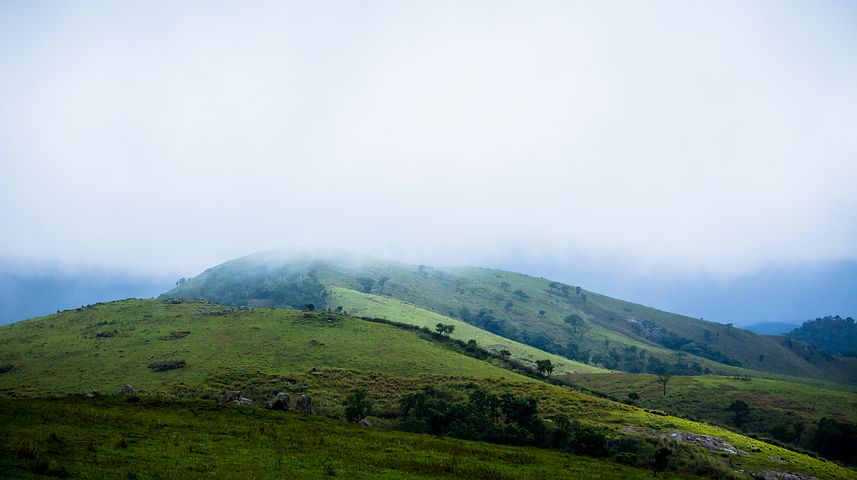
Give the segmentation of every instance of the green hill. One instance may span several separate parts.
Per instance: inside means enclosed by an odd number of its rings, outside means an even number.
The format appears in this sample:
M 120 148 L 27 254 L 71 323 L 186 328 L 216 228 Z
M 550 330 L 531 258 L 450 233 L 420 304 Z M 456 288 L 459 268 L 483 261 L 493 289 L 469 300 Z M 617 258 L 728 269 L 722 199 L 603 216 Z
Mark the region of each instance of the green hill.
M 686 317 L 611 298 L 578 287 L 510 272 L 471 267 L 443 269 L 401 263 L 337 252 L 320 254 L 265 252 L 226 262 L 180 284 L 164 297 L 203 298 L 232 305 L 303 307 L 307 303 L 334 308 L 344 289 L 393 298 L 447 317 L 455 318 L 486 331 L 572 360 L 606 369 L 636 372 L 685 374 L 714 373 L 728 375 L 747 373 L 747 369 L 770 373 L 857 383 L 857 362 L 853 359 L 816 355 L 781 338 L 763 336 L 726 325 Z
M 355 388 L 365 388 L 375 405 L 370 419 L 379 431 L 365 434 L 370 446 L 390 441 L 428 458 L 435 451 L 459 451 L 468 445 L 444 439 L 434 443 L 388 429 L 409 428 L 399 402 L 430 384 L 435 389 L 419 395 L 437 395 L 437 408 L 448 409 L 448 414 L 469 415 L 466 401 L 481 390 L 520 407 L 515 398 L 531 399 L 549 435 L 539 438 L 520 437 L 522 442 L 566 442 L 573 451 L 637 467 L 649 466 L 654 450 L 661 444 L 671 451 L 670 469 L 685 475 L 747 477 L 744 472 L 772 470 L 802 472 L 825 478 L 856 478 L 848 469 L 719 428 L 598 398 L 511 371 L 502 360 L 462 349 L 457 342 L 410 327 L 396 326 L 334 313 L 255 308 L 231 308 L 203 301 L 127 300 L 92 306 L 0 327 L 0 393 L 6 397 L 49 397 L 53 400 L 2 400 L 6 433 L 2 441 L 5 472 L 62 472 L 64 468 L 83 477 L 111 476 L 146 457 L 158 470 L 177 463 L 183 469 L 198 468 L 200 458 L 212 458 L 210 470 L 193 471 L 198 477 L 246 462 L 221 451 L 235 444 L 223 435 L 241 439 L 240 452 L 265 465 L 266 472 L 309 468 L 311 478 L 328 466 L 346 472 L 363 467 L 389 470 L 393 478 L 443 475 L 469 478 L 483 459 L 509 451 L 510 460 L 495 467 L 506 474 L 559 476 L 549 462 L 554 452 L 537 453 L 516 471 L 515 449 L 482 443 L 470 450 L 477 459 L 463 460 L 460 466 L 441 467 L 438 459 L 395 464 L 381 451 L 371 450 L 365 464 L 356 463 L 344 448 L 360 431 L 342 424 L 343 401 Z M 316 414 L 332 419 L 298 423 L 283 417 L 282 422 L 254 407 L 224 409 L 213 402 L 224 389 L 236 389 L 259 404 L 280 390 L 295 396 L 306 393 L 314 399 Z M 332 455 L 323 461 L 289 453 L 289 465 L 275 463 L 294 435 L 318 439 L 318 451 Z M 106 399 L 104 405 L 62 396 L 93 391 L 114 395 L 124 383 L 134 386 L 141 396 L 139 402 Z M 670 440 L 676 435 L 709 435 L 728 443 L 747 454 L 714 453 L 687 441 Z M 499 425 L 508 433 L 524 427 L 510 416 Z M 35 450 L 58 465 L 39 464 Z M 477 431 L 452 431 L 448 435 L 479 435 Z M 628 470 L 628 475 L 642 475 L 642 470 Z M 189 455 L 198 461 L 180 460 Z

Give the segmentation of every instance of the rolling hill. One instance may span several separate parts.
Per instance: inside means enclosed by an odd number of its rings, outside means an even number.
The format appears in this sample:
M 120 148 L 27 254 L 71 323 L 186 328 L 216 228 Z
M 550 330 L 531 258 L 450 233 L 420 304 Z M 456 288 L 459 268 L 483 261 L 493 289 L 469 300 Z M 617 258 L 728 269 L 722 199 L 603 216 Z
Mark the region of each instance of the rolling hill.
M 349 291 L 390 298 L 452 319 L 457 319 L 480 329 L 589 366 L 631 372 L 686 374 L 713 373 L 727 375 L 761 372 L 852 383 L 857 382 L 857 360 L 820 355 L 812 347 L 780 338 L 764 336 L 730 326 L 686 317 L 615 299 L 579 287 L 511 272 L 471 267 L 439 269 L 338 252 L 284 252 L 274 251 L 251 255 L 216 266 L 189 280 L 184 279 L 163 297 L 203 298 L 230 305 L 303 308 L 309 302 L 319 307 L 368 308 L 369 302 L 359 299 Z M 410 307 L 399 308 L 397 316 L 403 319 Z
M 599 398 L 518 372 L 496 356 L 468 350 L 455 340 L 411 326 L 328 312 L 257 308 L 233 308 L 205 301 L 127 300 L 95 305 L 0 327 L 0 401 L 7 433 L 0 443 L 5 473 L 49 472 L 98 477 L 125 471 L 131 463 L 120 460 L 145 454 L 161 472 L 168 465 L 181 465 L 181 476 L 210 477 L 246 460 L 221 452 L 224 445 L 233 445 L 254 462 L 276 462 L 294 435 L 318 439 L 316 452 L 334 457 L 322 462 L 295 451 L 289 458 L 312 478 L 323 476 L 326 468 L 346 472 L 368 468 L 388 471 L 395 478 L 451 476 L 460 471 L 462 478 L 471 478 L 481 459 L 508 452 L 495 468 L 511 478 L 526 471 L 549 477 L 561 476 L 549 462 L 555 461 L 554 452 L 527 450 L 442 439 L 426 443 L 425 437 L 389 430 L 403 424 L 401 403 L 408 394 L 442 395 L 441 405 L 459 405 L 483 390 L 517 406 L 515 398 L 530 398 L 553 442 L 564 442 L 557 432 L 572 432 L 576 452 L 609 460 L 620 476 L 642 476 L 656 446 L 666 444 L 674 458 L 669 469 L 683 476 L 744 477 L 751 471 L 792 471 L 827 478 L 856 478 L 851 470 L 720 428 Z M 318 418 L 305 423 L 293 415 L 218 405 L 215 401 L 225 389 L 241 390 L 246 397 L 260 403 L 279 391 L 313 397 Z M 369 445 L 398 444 L 424 457 L 466 449 L 478 458 L 445 468 L 439 459 L 398 463 L 380 451 L 370 451 L 365 464 L 351 462 L 346 446 L 363 434 Z M 357 388 L 364 388 L 376 405 L 370 418 L 378 430 L 362 431 L 342 423 L 343 400 Z M 717 439 L 744 453 L 715 452 L 702 447 L 697 438 Z M 565 456 L 582 474 L 604 466 L 604 461 Z M 122 384 L 131 384 L 139 394 L 123 399 L 116 397 Z M 531 456 L 518 471 L 513 464 L 517 455 Z M 291 470 L 272 464 L 266 472 Z M 39 450 L 51 461 L 38 462 Z M 95 391 L 94 398 L 76 396 Z

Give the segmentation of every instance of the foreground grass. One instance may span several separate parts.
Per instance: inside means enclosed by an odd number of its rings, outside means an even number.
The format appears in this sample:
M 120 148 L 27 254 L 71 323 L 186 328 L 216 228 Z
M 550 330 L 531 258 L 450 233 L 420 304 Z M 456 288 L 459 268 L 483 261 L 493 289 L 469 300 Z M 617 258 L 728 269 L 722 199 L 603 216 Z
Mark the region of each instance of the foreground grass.
M 118 397 L 93 398 L 73 397 L 62 399 L 0 400 L 0 478 L 43 478 L 33 470 L 51 475 L 84 478 L 169 479 L 176 478 L 263 479 L 273 478 L 445 478 L 468 479 L 651 479 L 651 472 L 604 461 L 532 448 L 511 447 L 366 428 L 311 416 L 267 411 L 255 408 L 225 407 L 212 402 L 194 401 L 167 402 L 142 399 L 134 403 Z M 661 478 L 681 478 L 662 473 Z

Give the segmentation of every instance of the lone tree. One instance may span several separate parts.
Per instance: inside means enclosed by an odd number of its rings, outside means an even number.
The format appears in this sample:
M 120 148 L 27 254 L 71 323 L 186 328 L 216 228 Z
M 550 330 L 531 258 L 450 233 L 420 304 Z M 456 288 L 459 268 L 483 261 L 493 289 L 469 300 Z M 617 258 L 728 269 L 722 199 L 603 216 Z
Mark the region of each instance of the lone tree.
M 546 311 L 544 310 L 539 310 L 538 313 L 541 318 L 544 318 Z
M 749 405 L 745 401 L 741 400 L 734 400 L 726 410 L 731 412 L 735 415 L 733 420 L 736 426 L 741 427 L 744 423 L 749 415 L 750 411 Z
M 366 389 L 361 388 L 351 392 L 347 397 L 345 403 L 345 415 L 347 420 L 351 422 L 358 422 L 366 418 L 371 412 L 373 405 L 372 400 L 368 398 Z
M 661 447 L 654 453 L 652 465 L 653 471 L 653 476 L 657 476 L 658 471 L 664 471 L 668 467 L 669 463 L 670 456 L 672 455 L 672 449 L 665 447 Z
M 448 324 L 438 323 L 436 326 L 436 330 L 439 334 L 448 336 L 452 334 L 454 331 L 455 327 L 454 325 Z
M 636 405 L 636 402 L 640 399 L 640 395 L 635 391 L 631 391 L 627 396 L 629 400 L 632 405 Z
M 536 360 L 536 366 L 539 373 L 547 378 L 549 378 L 552 374 L 555 366 L 550 359 L 546 359 L 542 360 Z
M 367 277 L 360 277 L 356 279 L 361 286 L 363 291 L 367 293 L 370 293 L 375 283 L 374 279 Z
M 306 310 L 310 311 L 311 312 L 315 310 L 315 305 L 311 303 L 309 303 L 305 305 Z
M 661 384 L 663 388 L 663 396 L 667 395 L 666 394 L 666 388 L 667 384 L 671 378 L 671 375 L 667 374 L 661 374 L 663 375 L 658 375 L 657 379 L 657 383 Z

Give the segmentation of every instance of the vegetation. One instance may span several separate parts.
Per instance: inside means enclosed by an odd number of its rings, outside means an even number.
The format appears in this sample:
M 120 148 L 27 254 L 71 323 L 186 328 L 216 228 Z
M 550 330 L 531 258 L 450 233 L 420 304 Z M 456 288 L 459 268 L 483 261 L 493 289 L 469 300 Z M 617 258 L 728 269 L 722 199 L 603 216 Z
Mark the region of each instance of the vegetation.
M 827 379 L 836 381 L 857 382 L 857 358 L 848 360 L 809 353 L 786 343 L 780 338 L 762 336 L 733 327 L 668 313 L 611 298 L 570 285 L 503 271 L 473 268 L 436 269 L 422 265 L 416 266 L 369 258 L 328 256 L 292 258 L 274 251 L 226 262 L 178 286 L 166 296 L 201 297 L 236 306 L 257 304 L 302 306 L 307 303 L 334 307 L 335 288 L 387 296 L 531 346 L 548 353 L 606 369 L 680 375 L 715 373 L 727 375 L 744 374 L 750 369 L 775 374 Z M 301 302 L 266 302 L 270 296 L 260 299 L 253 293 L 275 287 L 281 279 L 291 283 L 293 293 L 306 292 Z
M 857 357 L 857 327 L 853 318 L 849 317 L 844 319 L 837 315 L 818 318 L 812 321 L 804 322 L 802 326 L 788 333 L 788 337 L 816 348 L 830 355 L 839 355 Z

